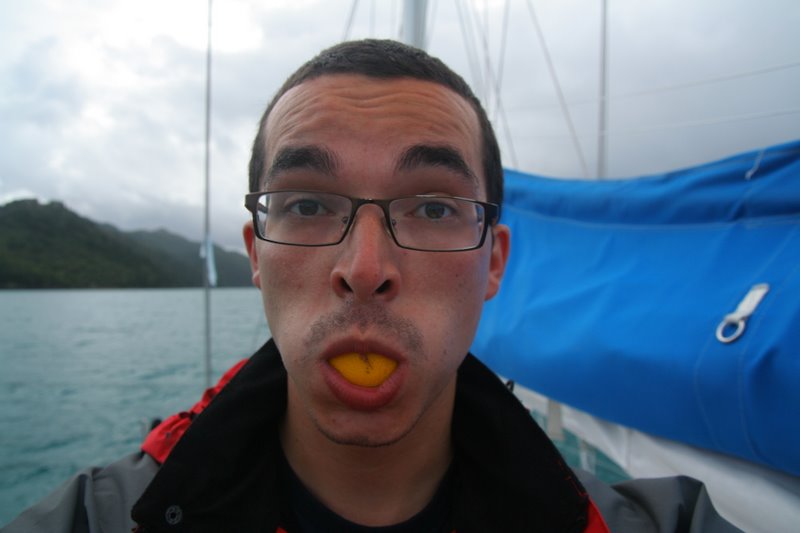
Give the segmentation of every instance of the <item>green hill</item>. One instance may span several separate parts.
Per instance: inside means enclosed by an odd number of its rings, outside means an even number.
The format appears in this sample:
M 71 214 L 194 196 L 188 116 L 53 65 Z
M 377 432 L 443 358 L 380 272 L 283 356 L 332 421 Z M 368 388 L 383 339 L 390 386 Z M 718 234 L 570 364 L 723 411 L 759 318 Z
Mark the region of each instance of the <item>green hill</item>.
M 137 287 L 182 287 L 203 286 L 203 263 L 199 256 L 200 243 L 190 241 L 164 230 L 123 232 L 107 224 L 98 224 L 73 212 L 60 202 L 42 204 L 35 200 L 19 200 L 0 206 L 0 288 L 86 288 Z M 218 286 L 250 286 L 250 270 L 247 258 L 242 254 L 227 251 L 215 246 L 215 257 L 218 276 Z

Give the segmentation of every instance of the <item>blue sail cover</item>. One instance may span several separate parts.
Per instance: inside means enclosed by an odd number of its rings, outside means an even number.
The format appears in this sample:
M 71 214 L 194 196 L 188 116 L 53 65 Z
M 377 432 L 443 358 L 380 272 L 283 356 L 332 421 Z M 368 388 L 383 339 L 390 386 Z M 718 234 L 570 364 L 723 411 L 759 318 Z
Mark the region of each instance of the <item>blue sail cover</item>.
M 508 170 L 502 219 L 512 230 L 511 256 L 500 293 L 487 303 L 472 351 L 499 373 L 541 393 L 598 416 L 642 431 L 748 459 L 800 476 L 800 142 L 794 142 L 681 171 L 633 179 L 596 181 L 551 179 Z M 719 342 L 715 333 L 724 316 L 734 312 L 754 285 L 768 284 L 769 289 L 746 322 L 742 336 L 730 343 Z

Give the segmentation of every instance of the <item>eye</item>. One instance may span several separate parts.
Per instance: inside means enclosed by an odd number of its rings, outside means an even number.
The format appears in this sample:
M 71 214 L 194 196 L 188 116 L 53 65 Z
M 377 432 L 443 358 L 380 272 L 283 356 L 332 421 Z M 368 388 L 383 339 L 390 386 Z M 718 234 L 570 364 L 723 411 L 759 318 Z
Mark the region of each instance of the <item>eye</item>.
M 324 208 L 320 203 L 313 200 L 303 199 L 304 200 L 299 200 L 287 206 L 287 210 L 294 214 L 305 216 L 311 216 L 323 214 Z
M 329 207 L 332 201 L 328 201 L 321 195 L 310 195 L 310 196 L 294 194 L 286 199 L 283 203 L 282 211 L 289 215 L 306 218 L 331 215 L 335 211 Z
M 430 220 L 440 220 L 454 215 L 455 213 L 453 207 L 442 202 L 438 201 L 437 202 L 429 201 L 419 205 L 414 212 L 413 215 L 418 217 Z

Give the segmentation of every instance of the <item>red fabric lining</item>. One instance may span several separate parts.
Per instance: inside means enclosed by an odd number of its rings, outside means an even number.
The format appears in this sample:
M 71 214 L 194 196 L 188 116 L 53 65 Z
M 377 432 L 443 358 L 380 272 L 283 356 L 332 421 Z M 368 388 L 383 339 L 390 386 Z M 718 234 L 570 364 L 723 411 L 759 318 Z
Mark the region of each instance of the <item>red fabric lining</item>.
M 587 509 L 587 526 L 584 531 L 584 533 L 611 533 L 609 528 L 595 504 L 591 499 L 589 499 Z
M 194 418 L 198 415 L 210 404 L 213 399 L 238 372 L 249 359 L 244 359 L 229 369 L 220 379 L 215 386 L 206 390 L 201 399 L 189 411 L 185 411 L 172 415 L 163 421 L 148 434 L 141 446 L 141 450 L 155 459 L 159 464 L 163 464 L 174 447 L 189 427 Z

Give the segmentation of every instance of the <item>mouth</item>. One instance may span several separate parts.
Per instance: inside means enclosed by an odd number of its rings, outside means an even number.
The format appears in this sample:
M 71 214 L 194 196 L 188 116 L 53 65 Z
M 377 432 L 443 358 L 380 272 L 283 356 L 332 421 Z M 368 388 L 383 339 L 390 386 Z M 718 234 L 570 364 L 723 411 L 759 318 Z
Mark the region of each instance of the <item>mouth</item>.
M 387 346 L 369 341 L 356 341 L 350 340 L 335 343 L 326 350 L 323 356 L 325 381 L 332 392 L 342 403 L 354 409 L 365 411 L 377 409 L 386 405 L 399 393 L 405 372 L 402 355 Z
M 349 352 L 334 357 L 329 360 L 330 364 L 349 382 L 362 387 L 373 388 L 378 387 L 390 377 L 397 367 L 397 361 L 382 354 L 371 352 L 365 353 Z

